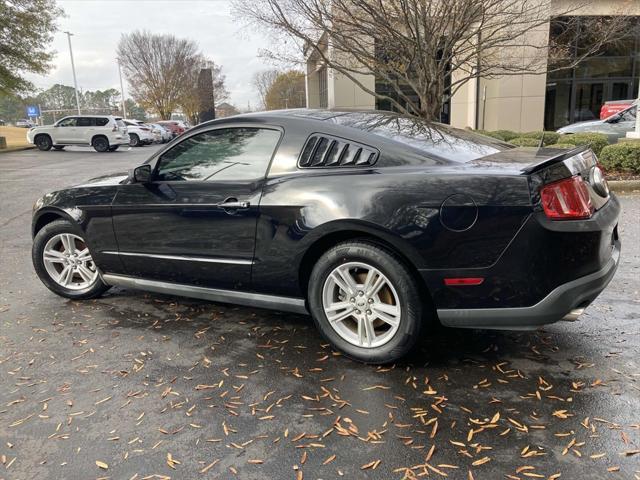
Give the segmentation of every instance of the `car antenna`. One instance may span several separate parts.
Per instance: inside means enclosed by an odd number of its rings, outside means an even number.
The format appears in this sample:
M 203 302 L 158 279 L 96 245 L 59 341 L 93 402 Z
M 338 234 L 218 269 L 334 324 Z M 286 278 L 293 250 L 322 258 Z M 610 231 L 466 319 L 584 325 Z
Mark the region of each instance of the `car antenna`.
M 538 147 L 538 149 L 542 148 L 544 145 L 544 141 L 545 131 L 543 130 L 542 134 Z

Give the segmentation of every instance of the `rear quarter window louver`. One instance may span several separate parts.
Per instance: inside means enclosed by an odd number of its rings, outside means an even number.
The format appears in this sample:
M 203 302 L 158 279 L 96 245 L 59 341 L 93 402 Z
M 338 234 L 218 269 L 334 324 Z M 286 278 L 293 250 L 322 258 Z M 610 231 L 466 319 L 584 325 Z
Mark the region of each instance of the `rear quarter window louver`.
M 307 140 L 298 161 L 299 168 L 320 168 L 343 167 L 365 167 L 373 165 L 377 160 L 379 153 L 375 148 L 362 144 L 337 137 L 321 134 L 313 134 Z

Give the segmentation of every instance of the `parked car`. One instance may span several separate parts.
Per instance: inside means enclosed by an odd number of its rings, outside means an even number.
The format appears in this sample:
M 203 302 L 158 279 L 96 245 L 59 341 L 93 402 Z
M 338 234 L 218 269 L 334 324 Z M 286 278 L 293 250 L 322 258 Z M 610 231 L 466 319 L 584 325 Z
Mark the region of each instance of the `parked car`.
M 6 124 L 5 120 L 4 119 L 0 119 L 0 126 L 5 126 Z
M 43 196 L 33 208 L 33 265 L 42 282 L 54 293 L 75 300 L 98 297 L 112 285 L 209 300 L 311 314 L 319 330 L 334 347 L 352 358 L 374 363 L 394 361 L 411 350 L 431 321 L 454 327 L 524 329 L 575 317 L 608 285 L 619 263 L 620 243 L 618 236 L 619 201 L 609 191 L 594 154 L 585 146 L 573 150 L 518 148 L 488 137 L 387 112 L 335 112 L 319 109 L 248 114 L 201 123 L 130 172 L 105 176 Z
M 154 137 L 154 141 L 157 143 L 166 143 L 171 140 L 173 136 L 170 130 L 164 126 L 157 123 L 148 124 L 152 130 L 152 133 Z
M 75 115 L 62 118 L 53 125 L 34 127 L 29 130 L 27 134 L 28 143 L 35 144 L 41 151 L 56 150 L 61 150 L 66 146 L 90 146 L 99 152 L 115 151 L 122 145 L 128 145 L 129 139 L 126 126 L 121 118 L 109 115 L 89 115 L 79 116 Z
M 180 120 L 175 120 L 175 121 L 185 132 L 192 128 L 190 124 L 188 122 Z
M 153 143 L 154 138 L 152 134 L 151 128 L 147 126 L 141 121 L 133 119 L 124 119 L 124 122 L 128 129 L 130 138 L 130 146 L 135 147 L 139 147 L 144 145 L 148 145 Z
M 26 119 L 21 119 L 16 122 L 16 127 L 25 128 L 31 128 L 35 125 L 30 120 Z
M 586 132 L 601 133 L 607 135 L 610 142 L 614 143 L 619 139 L 625 137 L 627 132 L 634 130 L 637 106 L 633 105 L 603 120 L 595 120 L 575 123 L 558 129 L 557 132 L 563 134 L 569 134 Z
M 156 122 L 159 124 L 169 129 L 172 133 L 174 138 L 180 135 L 186 131 L 186 128 L 178 123 L 178 121 L 168 120 L 164 120 L 166 121 L 162 121 Z
M 613 101 L 608 101 L 603 104 L 600 111 L 600 119 L 603 120 L 610 117 L 615 114 L 621 111 L 626 109 L 634 104 L 635 100 L 617 100 Z
M 173 134 L 171 130 L 171 129 L 164 125 L 159 124 L 155 124 L 164 130 L 163 131 L 163 137 L 166 141 L 167 142 L 172 140 L 173 138 Z

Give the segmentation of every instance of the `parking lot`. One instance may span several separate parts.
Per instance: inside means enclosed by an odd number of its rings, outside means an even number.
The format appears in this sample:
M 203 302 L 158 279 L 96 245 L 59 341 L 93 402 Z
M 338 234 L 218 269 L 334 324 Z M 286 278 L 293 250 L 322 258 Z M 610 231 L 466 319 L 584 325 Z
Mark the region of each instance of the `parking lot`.
M 397 479 L 423 476 L 458 479 L 640 479 L 640 196 L 622 196 L 623 214 L 620 231 L 623 244 L 622 262 L 613 282 L 577 323 L 560 323 L 532 332 L 499 332 L 444 329 L 432 332 L 415 355 L 400 364 L 378 367 L 354 363 L 327 348 L 308 317 L 116 289 L 97 301 L 73 302 L 54 296 L 39 282 L 31 266 L 30 206 L 43 193 L 109 172 L 126 170 L 143 162 L 158 147 L 146 147 L 103 154 L 80 148 L 57 152 L 22 151 L 0 155 L 0 479 L 170 478 L 315 479 L 350 478 Z

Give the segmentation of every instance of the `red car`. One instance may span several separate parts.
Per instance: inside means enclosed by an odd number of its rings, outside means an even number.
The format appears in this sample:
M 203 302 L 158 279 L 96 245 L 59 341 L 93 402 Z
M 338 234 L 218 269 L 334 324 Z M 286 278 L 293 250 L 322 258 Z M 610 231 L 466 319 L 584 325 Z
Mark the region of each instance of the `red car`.
M 600 111 L 600 119 L 602 120 L 607 118 L 629 107 L 633 104 L 635 100 L 617 100 L 613 101 L 608 101 L 603 104 Z
M 181 122 L 172 120 L 167 120 L 165 121 L 158 121 L 157 123 L 169 129 L 172 133 L 174 138 L 180 135 L 186 131 L 186 129 Z

